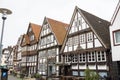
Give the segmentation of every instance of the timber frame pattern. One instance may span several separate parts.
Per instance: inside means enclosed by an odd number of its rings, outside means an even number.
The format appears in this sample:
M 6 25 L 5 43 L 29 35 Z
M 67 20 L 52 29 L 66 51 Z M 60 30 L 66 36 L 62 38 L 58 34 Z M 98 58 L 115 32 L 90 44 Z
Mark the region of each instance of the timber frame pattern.
M 64 77 L 70 76 L 74 76 L 81 77 L 85 76 L 84 73 L 85 69 L 89 68 L 90 69 L 96 72 L 102 77 L 107 76 L 111 76 L 110 71 L 111 58 L 110 47 L 109 29 L 109 27 L 110 23 L 91 14 L 81 9 L 76 6 L 72 17 L 71 20 L 69 28 L 67 32 L 67 34 L 63 45 L 60 53 L 61 57 L 61 62 L 63 62 L 61 69 L 61 75 L 62 73 Z
M 39 72 L 42 76 L 49 77 L 60 77 L 60 75 L 63 79 L 60 80 L 64 80 L 65 77 L 66 78 L 72 78 L 77 77 L 82 78 L 86 75 L 84 75 L 84 71 L 88 68 L 96 72 L 102 77 L 112 76 L 111 71 L 111 66 L 112 62 L 111 55 L 110 39 L 109 30 L 110 23 L 107 21 L 100 18 L 81 9 L 76 6 L 73 13 L 71 20 L 69 25 L 65 23 L 52 19 L 45 17 L 42 26 L 37 25 L 32 23 L 29 24 L 28 28 L 27 33 L 22 36 L 21 45 L 20 43 L 21 49 L 21 59 L 20 66 L 22 70 L 26 69 L 26 74 L 31 75 L 34 73 L 38 73 Z

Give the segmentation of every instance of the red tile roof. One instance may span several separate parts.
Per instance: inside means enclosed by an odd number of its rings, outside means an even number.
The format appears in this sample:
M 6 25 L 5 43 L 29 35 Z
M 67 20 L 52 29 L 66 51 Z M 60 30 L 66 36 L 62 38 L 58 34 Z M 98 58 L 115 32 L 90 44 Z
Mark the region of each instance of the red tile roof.
M 41 29 L 41 26 L 33 23 L 30 23 L 31 27 L 33 31 L 37 41 L 38 41 Z
M 51 27 L 52 31 L 53 31 L 58 42 L 58 45 L 62 45 L 66 35 L 68 24 L 55 20 L 54 19 L 46 18 L 48 22 Z

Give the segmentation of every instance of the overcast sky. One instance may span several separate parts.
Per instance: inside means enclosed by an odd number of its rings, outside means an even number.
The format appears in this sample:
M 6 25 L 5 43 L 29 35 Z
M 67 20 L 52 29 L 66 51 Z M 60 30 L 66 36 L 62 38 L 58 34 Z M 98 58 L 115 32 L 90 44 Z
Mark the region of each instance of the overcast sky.
M 0 8 L 6 8 L 12 10 L 13 13 L 12 14 L 7 16 L 7 19 L 5 23 L 4 33 L 3 42 L 3 47 L 12 46 L 16 45 L 17 41 L 19 36 L 27 32 L 29 22 L 37 24 L 42 25 L 44 17 L 46 16 L 47 17 L 61 21 L 67 23 L 69 23 L 74 10 L 75 6 L 77 6 L 82 9 L 97 16 L 106 20 L 110 21 L 119 0 L 0 0 Z M 0 17 L 0 33 L 1 35 L 2 20 Z M 2 16 L 1 13 L 0 16 Z

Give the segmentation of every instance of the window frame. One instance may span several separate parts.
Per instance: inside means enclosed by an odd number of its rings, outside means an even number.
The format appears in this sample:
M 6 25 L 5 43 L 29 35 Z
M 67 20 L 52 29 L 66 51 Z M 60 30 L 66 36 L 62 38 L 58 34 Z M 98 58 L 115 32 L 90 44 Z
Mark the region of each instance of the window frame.
M 106 52 L 104 51 L 98 51 L 97 54 L 97 62 L 105 62 L 107 60 L 106 56 Z
M 35 37 L 33 33 L 30 37 L 30 41 L 31 41 L 35 40 Z
M 86 41 L 88 42 L 92 42 L 93 40 L 93 33 L 91 32 L 87 32 L 89 33 L 86 33 L 87 38 Z
M 120 29 L 113 31 L 112 36 L 113 34 L 113 45 L 116 46 L 120 45 L 120 42 L 117 43 L 116 40 L 115 34 L 116 32 L 120 32 Z
M 79 56 L 79 62 L 81 63 L 85 63 L 86 61 L 86 54 L 84 53 L 80 53 Z
M 96 62 L 96 54 L 93 50 L 93 52 L 90 52 L 87 54 L 88 62 Z

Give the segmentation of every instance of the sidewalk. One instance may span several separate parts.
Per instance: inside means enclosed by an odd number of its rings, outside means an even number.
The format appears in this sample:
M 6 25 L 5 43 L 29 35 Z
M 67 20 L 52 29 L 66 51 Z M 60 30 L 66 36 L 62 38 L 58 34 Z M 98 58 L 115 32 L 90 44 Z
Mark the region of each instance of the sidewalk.
M 8 75 L 8 80 L 22 80 L 22 79 L 15 77 L 12 75 Z
M 16 77 L 12 75 L 8 75 L 8 80 L 36 80 L 33 78 L 26 78 L 22 79 L 18 77 Z

